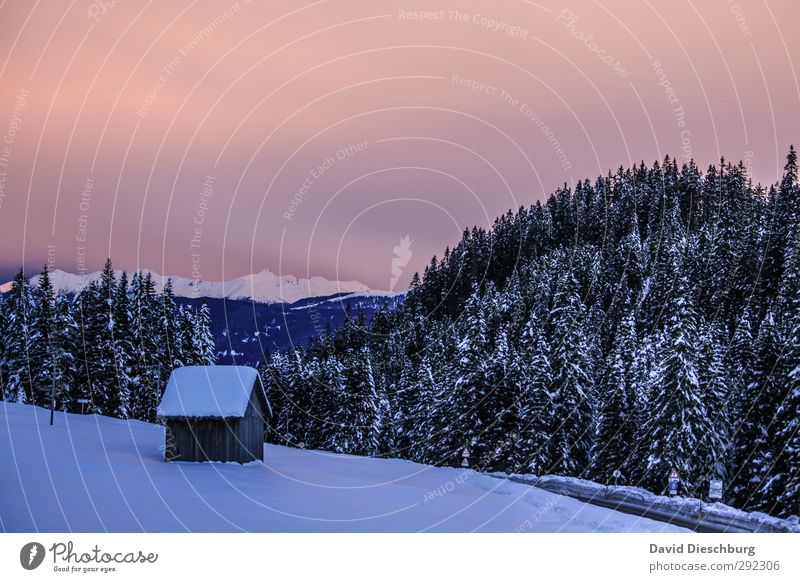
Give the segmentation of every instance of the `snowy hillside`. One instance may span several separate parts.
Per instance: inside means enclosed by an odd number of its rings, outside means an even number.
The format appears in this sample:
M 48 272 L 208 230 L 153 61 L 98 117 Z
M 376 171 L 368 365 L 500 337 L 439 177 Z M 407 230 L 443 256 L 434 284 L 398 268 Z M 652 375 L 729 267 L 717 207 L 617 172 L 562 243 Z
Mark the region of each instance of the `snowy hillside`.
M 403 294 L 380 295 L 365 293 L 351 293 L 325 297 L 306 298 L 292 304 L 278 303 L 260 303 L 247 300 L 211 299 L 177 299 L 179 305 L 188 304 L 198 308 L 204 303 L 209 307 L 219 364 L 257 365 L 262 361 L 265 350 L 272 352 L 298 346 L 305 346 L 311 338 L 318 338 L 329 324 L 332 329 L 340 328 L 347 316 L 347 307 L 351 307 L 353 315 L 363 311 L 367 323 L 384 304 L 390 309 L 395 309 L 403 299 Z
M 156 425 L 97 416 L 57 414 L 54 428 L 48 425 L 48 411 L 30 406 L 0 402 L 0 528 L 4 531 L 532 531 L 560 532 L 683 531 L 675 527 L 593 506 L 535 488 L 458 469 L 435 468 L 406 461 L 374 459 L 267 446 L 264 464 L 164 463 L 162 455 L 163 429 Z
M 182 277 L 164 276 L 151 271 L 159 293 L 168 277 L 172 279 L 175 296 L 188 298 L 205 297 L 209 298 L 246 299 L 261 303 L 291 303 L 309 297 L 318 297 L 329 296 L 339 293 L 372 293 L 367 286 L 357 281 L 331 281 L 321 277 L 300 278 L 290 275 L 279 276 L 267 268 L 261 272 L 222 282 L 211 282 Z M 82 276 L 56 269 L 50 272 L 50 278 L 56 292 L 77 293 L 94 281 L 100 280 L 100 271 Z M 0 285 L 0 292 L 8 292 L 11 288 L 11 282 Z M 31 283 L 36 284 L 39 276 L 34 276 Z M 114 271 L 118 279 L 122 271 Z M 381 295 L 385 293 L 374 292 Z

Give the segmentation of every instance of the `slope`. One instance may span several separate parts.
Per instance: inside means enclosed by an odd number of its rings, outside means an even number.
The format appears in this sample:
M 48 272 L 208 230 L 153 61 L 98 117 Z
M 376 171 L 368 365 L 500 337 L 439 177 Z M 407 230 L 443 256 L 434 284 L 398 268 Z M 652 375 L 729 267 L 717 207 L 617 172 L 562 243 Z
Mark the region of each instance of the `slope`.
M 162 461 L 163 429 L 157 425 L 86 415 L 57 414 L 54 427 L 49 427 L 47 410 L 19 404 L 0 403 L 0 528 L 5 531 L 236 531 L 335 532 L 479 531 L 614 532 L 682 531 L 676 527 L 596 507 L 534 488 L 463 470 L 431 467 L 406 461 L 345 456 L 267 445 L 266 462 L 246 465 L 171 463 Z

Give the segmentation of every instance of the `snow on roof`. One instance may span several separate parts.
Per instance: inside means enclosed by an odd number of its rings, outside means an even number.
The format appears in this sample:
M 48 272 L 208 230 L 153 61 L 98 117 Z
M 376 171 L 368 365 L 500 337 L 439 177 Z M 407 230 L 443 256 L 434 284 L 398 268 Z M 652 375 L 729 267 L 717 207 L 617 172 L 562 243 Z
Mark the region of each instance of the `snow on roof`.
M 168 417 L 243 417 L 248 405 L 251 393 L 258 377 L 257 369 L 246 366 L 186 366 L 173 370 L 158 409 L 158 415 Z M 260 384 L 254 389 L 262 390 Z

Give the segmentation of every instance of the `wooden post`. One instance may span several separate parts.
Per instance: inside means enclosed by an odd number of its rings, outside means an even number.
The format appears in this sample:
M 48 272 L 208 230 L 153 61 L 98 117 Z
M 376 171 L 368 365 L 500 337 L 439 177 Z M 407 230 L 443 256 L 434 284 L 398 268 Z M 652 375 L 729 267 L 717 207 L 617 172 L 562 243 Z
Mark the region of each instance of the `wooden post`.
M 51 391 L 50 408 L 50 426 L 53 426 L 54 422 L 55 393 L 56 387 L 56 378 L 55 369 L 56 371 L 55 358 L 54 360 Z

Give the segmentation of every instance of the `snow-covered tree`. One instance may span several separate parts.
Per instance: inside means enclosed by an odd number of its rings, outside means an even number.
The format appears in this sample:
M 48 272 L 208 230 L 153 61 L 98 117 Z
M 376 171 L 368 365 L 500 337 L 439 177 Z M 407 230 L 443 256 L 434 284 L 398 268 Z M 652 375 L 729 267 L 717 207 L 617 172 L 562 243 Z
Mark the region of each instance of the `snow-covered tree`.
M 447 372 L 448 382 L 452 382 L 442 401 L 437 408 L 443 428 L 434 435 L 436 455 L 438 462 L 443 464 L 458 465 L 461 460 L 461 452 L 464 447 L 470 447 L 475 458 L 482 458 L 491 447 L 491 443 L 485 442 L 482 438 L 486 419 L 483 412 L 487 392 L 490 388 L 486 385 L 487 371 L 486 353 L 488 344 L 486 323 L 479 294 L 475 292 L 468 300 L 458 326 L 457 360 L 452 363 L 452 369 Z
M 133 384 L 132 401 L 133 417 L 141 420 L 154 421 L 156 417 L 156 410 L 161 397 L 164 359 L 163 354 L 163 345 L 159 322 L 159 308 L 151 273 L 135 273 L 132 282 L 132 321 L 134 344 L 134 354 L 132 360 L 132 380 Z
M 519 398 L 515 403 L 516 411 L 515 415 L 520 421 L 519 434 L 518 455 L 514 460 L 514 465 L 520 467 L 518 472 L 542 475 L 550 471 L 549 443 L 555 419 L 554 406 L 551 391 L 553 387 L 553 372 L 550 359 L 551 347 L 543 324 L 534 310 L 528 320 L 522 340 L 523 344 L 519 358 Z
M 605 373 L 602 380 L 601 397 L 596 423 L 596 435 L 592 458 L 592 475 L 601 482 L 611 482 L 613 474 L 617 470 L 628 480 L 630 476 L 627 469 L 632 444 L 635 440 L 637 426 L 636 419 L 636 396 L 633 386 L 635 381 L 633 367 L 638 344 L 633 315 L 630 311 L 618 329 L 613 350 L 607 361 Z
M 207 303 L 203 302 L 198 311 L 193 321 L 195 348 L 195 352 L 197 356 L 197 360 L 200 365 L 212 365 L 216 363 L 217 356 L 211 321 L 211 314 L 210 309 Z
M 767 312 L 759 327 L 755 348 L 755 359 L 747 377 L 745 392 L 741 396 L 733 432 L 734 446 L 733 457 L 732 494 L 738 507 L 752 508 L 762 508 L 762 501 L 769 501 L 759 498 L 758 491 L 763 493 L 765 484 L 769 482 L 770 472 L 774 462 L 774 444 L 778 438 L 775 416 L 786 389 L 777 371 L 786 342 L 785 337 L 772 309 L 768 308 Z
M 714 479 L 721 479 L 727 483 L 729 475 L 729 459 L 731 444 L 729 406 L 729 388 L 731 380 L 725 357 L 724 333 L 719 325 L 711 323 L 705 325 L 700 334 L 700 377 L 704 402 L 709 423 L 709 427 L 700 445 L 697 457 L 705 476 L 705 482 Z M 701 478 L 701 485 L 705 484 Z
M 21 268 L 12 281 L 12 285 L 5 302 L 6 311 L 5 326 L 5 334 L 3 342 L 2 366 L 6 374 L 5 382 L 3 389 L 5 400 L 19 402 L 29 402 L 32 398 L 31 344 L 33 305 L 30 286 Z
M 698 485 L 706 470 L 697 454 L 706 436 L 713 428 L 709 417 L 700 377 L 699 362 L 699 337 L 697 327 L 697 316 L 691 301 L 688 282 L 685 276 L 679 276 L 670 301 L 665 310 L 665 326 L 660 356 L 663 362 L 652 400 L 652 417 L 648 427 L 649 451 L 645 481 L 652 489 L 660 492 L 666 488 L 668 475 L 673 468 L 680 473 L 684 486 L 691 491 Z
M 555 419 L 551 444 L 551 457 L 553 470 L 569 476 L 577 476 L 587 469 L 589 464 L 589 455 L 592 439 L 592 414 L 590 395 L 594 384 L 593 373 L 592 348 L 583 320 L 585 309 L 568 275 L 554 300 L 554 307 L 551 313 L 552 323 L 552 354 L 554 415 Z

